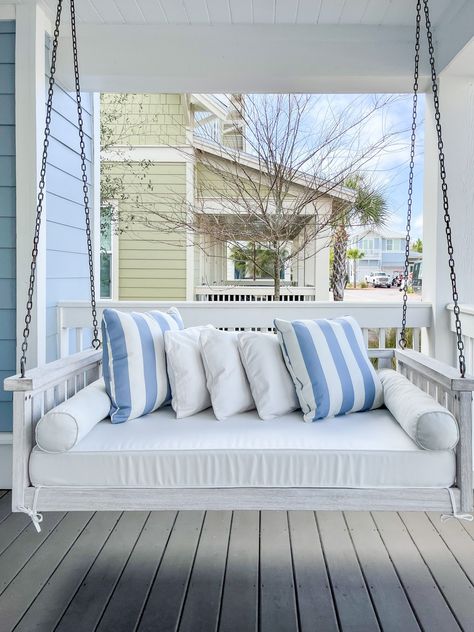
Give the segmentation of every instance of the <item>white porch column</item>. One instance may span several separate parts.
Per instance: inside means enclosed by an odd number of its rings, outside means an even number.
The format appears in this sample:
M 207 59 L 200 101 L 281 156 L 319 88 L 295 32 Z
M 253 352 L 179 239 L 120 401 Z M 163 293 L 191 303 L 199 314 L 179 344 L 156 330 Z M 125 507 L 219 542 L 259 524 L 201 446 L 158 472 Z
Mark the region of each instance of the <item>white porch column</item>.
M 449 198 L 458 290 L 461 303 L 474 303 L 474 225 L 473 220 L 474 196 L 474 76 L 451 75 L 449 67 L 442 75 L 440 81 L 441 120 L 443 131 Z M 432 97 L 429 93 L 426 99 L 425 136 L 425 169 L 423 251 L 423 299 L 433 302 L 434 323 L 424 344 L 430 355 L 451 364 L 456 365 L 456 351 L 454 334 L 450 330 L 449 317 L 445 306 L 452 301 L 442 199 L 440 188 L 437 146 Z M 466 68 L 474 68 L 473 64 L 467 64 Z
M 325 301 L 329 300 L 329 238 L 325 235 L 316 237 L 313 241 L 308 242 L 293 264 L 293 268 L 296 276 L 298 286 L 305 287 L 314 287 L 315 300 L 321 301 Z
M 321 301 L 329 301 L 329 277 L 330 271 L 329 254 L 330 250 L 327 237 L 316 238 L 316 254 L 314 258 L 314 283 L 316 300 Z
M 44 107 L 40 106 L 45 103 L 45 33 L 47 29 L 47 22 L 44 13 L 35 3 L 16 5 L 16 65 L 15 69 L 16 87 L 16 175 L 17 271 L 17 363 L 21 354 L 20 347 L 22 339 L 30 266 L 33 234 L 36 214 L 38 174 L 42 147 L 42 131 L 44 127 Z M 35 366 L 45 362 L 45 284 L 46 273 L 45 250 L 45 217 L 43 217 L 40 245 L 36 275 L 36 287 L 29 340 L 28 367 Z

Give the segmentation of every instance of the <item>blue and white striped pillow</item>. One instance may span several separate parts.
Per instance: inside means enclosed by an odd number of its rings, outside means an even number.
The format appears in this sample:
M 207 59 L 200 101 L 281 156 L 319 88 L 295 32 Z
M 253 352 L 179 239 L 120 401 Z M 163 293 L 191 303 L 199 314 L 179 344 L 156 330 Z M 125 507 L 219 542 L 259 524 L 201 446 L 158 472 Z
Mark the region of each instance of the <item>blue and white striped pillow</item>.
M 343 317 L 332 320 L 323 319 L 287 321 L 276 319 L 274 322 L 288 369 L 293 378 L 304 416 L 305 421 L 311 422 L 328 417 L 380 407 L 383 403 L 382 385 L 368 357 L 360 327 L 352 317 Z
M 120 423 L 150 413 L 171 400 L 171 395 L 166 366 L 164 339 L 164 332 L 168 330 L 179 330 L 185 328 L 177 308 L 172 308 L 166 313 L 155 311 L 144 313 L 126 313 L 111 309 L 104 309 L 102 322 L 103 358 L 103 371 L 106 389 L 112 403 L 110 414 L 112 423 Z

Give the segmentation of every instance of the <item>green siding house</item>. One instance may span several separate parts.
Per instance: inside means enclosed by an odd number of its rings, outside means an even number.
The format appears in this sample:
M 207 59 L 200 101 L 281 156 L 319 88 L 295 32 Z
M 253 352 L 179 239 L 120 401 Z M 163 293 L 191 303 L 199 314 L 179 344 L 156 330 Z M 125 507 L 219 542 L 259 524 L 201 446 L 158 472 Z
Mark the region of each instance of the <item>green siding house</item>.
M 246 286 L 245 295 L 256 295 L 265 280 L 237 280 L 229 249 L 223 241 L 211 236 L 191 234 L 186 228 L 184 219 L 173 231 L 173 222 L 166 218 L 186 217 L 187 209 L 203 208 L 224 218 L 226 214 L 224 199 L 229 199 L 229 180 L 226 176 L 226 164 L 232 151 L 245 166 L 246 174 L 254 173 L 256 182 L 262 182 L 258 164 L 251 154 L 245 152 L 245 140 L 238 114 L 242 101 L 241 95 L 232 95 L 226 99 L 213 95 L 191 94 L 102 94 L 101 99 L 101 140 L 102 202 L 104 217 L 102 222 L 101 297 L 119 300 L 186 300 L 215 298 L 214 294 L 221 292 L 233 297 L 235 286 Z M 329 251 L 327 235 L 321 243 L 308 244 L 300 256 L 284 274 L 286 284 L 301 288 L 301 297 L 327 299 L 329 288 Z M 320 197 L 318 212 L 330 213 L 334 204 L 348 204 L 351 194 L 342 189 Z M 291 183 L 293 190 L 306 184 Z

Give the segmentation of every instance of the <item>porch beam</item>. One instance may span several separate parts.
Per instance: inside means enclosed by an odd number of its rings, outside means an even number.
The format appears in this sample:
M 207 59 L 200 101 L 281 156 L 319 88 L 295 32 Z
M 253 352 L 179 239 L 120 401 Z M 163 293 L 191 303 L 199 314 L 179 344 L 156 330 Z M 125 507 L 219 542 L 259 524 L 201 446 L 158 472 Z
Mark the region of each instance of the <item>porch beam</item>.
M 82 87 L 85 91 L 144 92 L 305 92 L 325 93 L 342 92 L 409 92 L 412 86 L 414 32 L 412 27 L 387 27 L 356 25 L 222 25 L 214 26 L 113 24 L 79 24 Z M 58 64 L 58 78 L 66 86 L 71 86 L 71 65 L 69 36 L 64 34 Z M 422 66 L 422 87 L 426 86 L 427 67 L 425 61 Z

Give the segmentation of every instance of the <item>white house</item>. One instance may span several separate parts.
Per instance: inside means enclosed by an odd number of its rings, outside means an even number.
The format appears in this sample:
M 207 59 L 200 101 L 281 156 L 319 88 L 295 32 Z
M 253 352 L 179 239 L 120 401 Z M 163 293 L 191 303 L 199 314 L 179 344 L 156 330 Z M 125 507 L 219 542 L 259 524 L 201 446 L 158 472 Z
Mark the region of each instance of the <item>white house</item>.
M 356 262 L 356 271 L 357 281 L 363 280 L 365 276 L 371 272 L 383 271 L 392 276 L 403 271 L 405 255 L 405 235 L 400 232 L 392 231 L 383 227 L 382 229 L 364 230 L 359 230 L 350 237 L 348 249 L 357 249 L 363 252 L 364 256 Z M 351 280 L 353 279 L 354 260 L 348 260 L 348 270 Z

